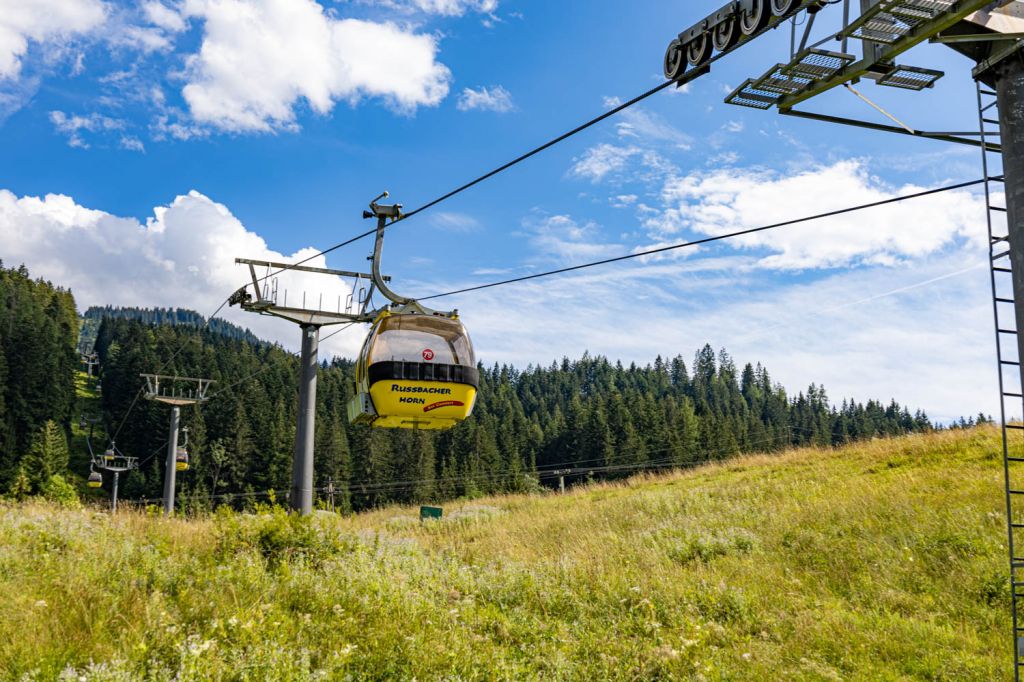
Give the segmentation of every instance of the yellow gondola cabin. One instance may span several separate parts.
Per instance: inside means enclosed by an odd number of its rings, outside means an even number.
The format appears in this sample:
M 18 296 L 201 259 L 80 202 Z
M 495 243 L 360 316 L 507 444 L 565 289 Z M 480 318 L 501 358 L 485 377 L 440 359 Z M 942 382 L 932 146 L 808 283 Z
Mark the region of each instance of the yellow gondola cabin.
M 461 322 L 453 315 L 383 311 L 377 318 L 364 344 L 356 366 L 356 393 L 349 405 L 350 422 L 388 428 L 448 429 L 472 414 L 479 384 L 479 375 L 470 338 Z

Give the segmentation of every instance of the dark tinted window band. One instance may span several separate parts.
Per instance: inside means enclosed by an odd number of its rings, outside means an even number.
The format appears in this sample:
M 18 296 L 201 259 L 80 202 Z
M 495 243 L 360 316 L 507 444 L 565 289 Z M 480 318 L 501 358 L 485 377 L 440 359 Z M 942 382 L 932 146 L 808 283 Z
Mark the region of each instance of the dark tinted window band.
M 465 384 L 471 385 L 475 388 L 479 388 L 479 373 L 476 367 L 435 363 L 394 361 L 384 361 L 371 364 L 368 369 L 368 378 L 371 385 L 379 381 L 392 380 L 403 380 L 432 381 Z

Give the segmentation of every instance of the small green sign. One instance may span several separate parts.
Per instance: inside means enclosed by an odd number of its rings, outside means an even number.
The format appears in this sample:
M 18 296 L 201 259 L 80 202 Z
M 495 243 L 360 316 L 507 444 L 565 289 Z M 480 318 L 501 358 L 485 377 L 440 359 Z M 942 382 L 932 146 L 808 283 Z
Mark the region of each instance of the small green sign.
M 421 521 L 428 519 L 441 519 L 443 510 L 441 507 L 421 506 L 420 509 L 420 517 Z

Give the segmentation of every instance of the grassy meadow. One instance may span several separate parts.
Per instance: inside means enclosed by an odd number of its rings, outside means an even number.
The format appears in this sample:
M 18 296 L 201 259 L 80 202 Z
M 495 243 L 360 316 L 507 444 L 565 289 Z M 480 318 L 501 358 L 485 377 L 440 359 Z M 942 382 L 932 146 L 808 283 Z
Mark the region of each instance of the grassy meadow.
M 0 680 L 476 680 L 509 679 L 590 680 L 1012 680 L 1001 469 L 995 429 L 983 428 L 862 443 L 836 450 L 802 449 L 780 455 L 747 457 L 690 471 L 575 489 L 567 494 L 480 499 L 446 506 L 443 521 L 420 524 L 413 508 L 391 508 L 344 519 L 324 512 L 303 520 L 273 509 L 257 515 L 222 512 L 206 518 L 168 520 L 131 511 L 112 517 L 98 509 L 66 510 L 34 503 L 0 505 Z

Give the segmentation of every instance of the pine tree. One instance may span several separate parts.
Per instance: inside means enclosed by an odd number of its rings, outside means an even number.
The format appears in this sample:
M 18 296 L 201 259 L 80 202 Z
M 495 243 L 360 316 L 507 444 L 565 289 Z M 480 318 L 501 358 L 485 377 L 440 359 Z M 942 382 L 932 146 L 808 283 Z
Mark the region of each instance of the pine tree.
M 31 492 L 39 493 L 52 476 L 63 474 L 66 470 L 69 458 L 69 453 L 65 434 L 55 422 L 48 420 L 38 431 L 28 454 L 24 459 L 24 471 L 28 477 Z

